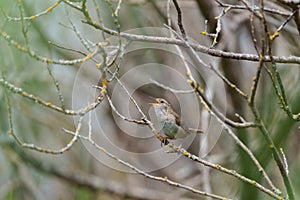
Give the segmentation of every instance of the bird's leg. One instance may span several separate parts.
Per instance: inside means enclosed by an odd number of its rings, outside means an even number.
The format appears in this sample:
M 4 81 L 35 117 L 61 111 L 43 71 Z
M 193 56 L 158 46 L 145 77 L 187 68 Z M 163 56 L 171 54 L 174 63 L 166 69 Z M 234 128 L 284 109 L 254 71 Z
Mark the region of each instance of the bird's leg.
M 169 143 L 168 139 L 170 139 L 166 136 L 163 136 L 159 135 L 159 139 L 161 142 L 161 147 L 164 145 L 168 145 Z

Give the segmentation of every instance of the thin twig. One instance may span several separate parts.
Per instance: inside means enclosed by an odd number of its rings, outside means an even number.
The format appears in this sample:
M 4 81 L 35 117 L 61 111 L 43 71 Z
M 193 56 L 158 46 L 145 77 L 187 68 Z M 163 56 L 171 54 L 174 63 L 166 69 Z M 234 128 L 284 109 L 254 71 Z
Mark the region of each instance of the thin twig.
M 180 7 L 177 1 L 178 0 L 172 0 L 177 12 L 177 18 L 178 16 L 177 23 L 183 38 L 186 39 L 186 32 L 183 26 L 182 19 L 182 12 Z
M 149 174 L 142 170 L 119 158 L 115 155 L 111 153 L 101 146 L 99 145 L 94 141 L 85 136 L 79 135 L 80 138 L 89 142 L 98 150 L 102 152 L 109 157 L 113 159 L 119 163 L 131 169 L 137 173 L 153 180 L 164 182 L 172 186 L 178 187 L 189 191 L 197 194 L 206 196 L 211 197 L 215 199 L 226 200 L 228 200 L 228 198 L 222 197 L 218 195 L 212 194 L 198 190 L 196 189 L 180 183 L 173 181 L 166 177 L 162 177 L 156 176 Z M 68 133 L 74 135 L 74 132 L 70 131 L 66 131 L 66 133 Z
M 101 102 L 100 99 L 98 99 L 94 102 L 90 104 L 85 107 L 78 110 L 73 110 L 65 109 L 56 105 L 51 103 L 51 102 L 43 100 L 41 98 L 29 93 L 25 91 L 21 88 L 17 87 L 9 82 L 2 78 L 0 78 L 0 85 L 4 86 L 6 88 L 11 92 L 22 96 L 23 97 L 32 101 L 39 104 L 40 105 L 51 109 L 62 113 L 68 115 L 83 115 L 96 108 L 100 103 Z
M 235 5 L 224 3 L 219 0 L 214 0 L 222 7 L 230 7 L 232 9 L 240 9 L 245 10 L 247 9 L 248 11 L 248 7 L 240 5 Z M 288 16 L 291 14 L 289 13 L 278 10 L 270 8 L 265 7 L 264 10 L 264 11 L 272 14 L 276 14 L 284 16 Z M 260 9 L 259 7 L 255 6 L 254 7 L 253 5 L 252 10 L 256 11 Z
M 56 2 L 49 7 L 45 10 L 41 12 L 31 16 L 27 17 L 12 17 L 5 15 L 9 21 L 14 21 L 29 20 L 34 20 L 46 14 L 47 14 L 59 5 L 63 0 L 60 0 Z
M 182 94 L 189 94 L 194 93 L 194 90 L 177 90 L 167 86 L 156 81 L 151 79 L 151 82 L 160 87 L 173 93 Z
M 202 159 L 197 156 L 193 155 L 188 152 L 183 148 L 179 148 L 175 146 L 170 143 L 170 144 L 167 145 L 174 150 L 172 151 L 174 151 L 186 157 L 202 164 L 208 167 L 221 171 L 225 173 L 233 176 L 236 177 L 244 182 L 248 183 L 253 186 L 257 188 L 263 192 L 279 200 L 282 200 L 282 197 L 279 195 L 261 185 L 255 181 L 247 178 L 239 174 L 234 170 L 231 170 L 221 166 L 220 164 L 214 164 L 209 162 Z
M 33 144 L 22 142 L 20 138 L 15 134 L 13 126 L 12 114 L 11 105 L 9 99 L 10 98 L 7 98 L 8 102 L 7 104 L 8 110 L 9 125 L 10 127 L 9 133 L 22 148 L 26 148 L 34 150 L 39 152 L 51 154 L 61 154 L 69 150 L 76 142 L 78 138 L 79 133 L 81 129 L 81 127 L 83 116 L 80 116 L 76 129 L 72 138 L 67 144 L 67 145 L 57 150 L 48 149 L 41 147 L 37 146 L 34 144 Z
M 146 125 L 145 123 L 146 122 L 142 120 L 130 119 L 126 117 L 119 113 L 119 112 L 115 107 L 112 102 L 108 94 L 105 95 L 109 103 L 111 108 L 119 117 L 125 121 L 137 123 L 135 124 L 139 124 Z
M 121 37 L 123 37 L 133 41 L 141 41 L 146 42 L 161 43 L 178 45 L 184 47 L 188 47 L 188 45 L 183 41 L 182 40 L 173 38 L 156 36 L 149 36 L 143 35 L 133 34 L 122 32 L 121 31 L 119 35 L 116 31 L 96 24 L 91 23 L 93 22 L 86 21 L 85 23 L 89 24 L 97 29 L 99 29 L 111 35 L 118 35 Z M 209 48 L 204 46 L 200 44 L 189 41 L 189 46 L 193 48 L 195 51 L 204 53 L 212 56 L 232 59 L 241 60 L 256 61 L 256 63 L 260 59 L 258 55 L 253 54 L 241 53 L 230 52 L 219 50 Z M 279 63 L 289 63 L 300 64 L 300 57 L 296 56 L 273 56 L 273 58 L 274 62 Z M 265 62 L 269 62 L 272 60 L 271 59 L 268 55 L 264 55 L 263 58 Z
M 258 169 L 259 173 L 260 171 L 264 177 L 265 178 L 272 189 L 274 191 L 278 194 L 279 193 L 277 188 L 276 188 L 267 174 L 254 155 L 248 147 L 237 137 L 227 125 L 226 122 L 222 116 L 223 115 L 219 115 L 217 111 L 210 109 L 213 108 L 209 105 L 207 105 L 208 102 L 204 94 L 203 95 L 203 91 L 200 86 L 199 88 L 199 83 L 196 82 L 191 73 L 188 65 L 185 65 L 187 71 L 187 75 L 189 79 L 189 81 L 191 85 L 194 89 L 196 94 L 198 94 L 199 99 L 200 97 L 200 102 L 205 106 L 206 110 L 222 124 L 225 129 L 234 140 L 249 156 Z M 203 62 L 199 56 L 195 53 L 191 47 L 190 48 L 190 49 L 195 57 L 198 65 L 203 63 Z

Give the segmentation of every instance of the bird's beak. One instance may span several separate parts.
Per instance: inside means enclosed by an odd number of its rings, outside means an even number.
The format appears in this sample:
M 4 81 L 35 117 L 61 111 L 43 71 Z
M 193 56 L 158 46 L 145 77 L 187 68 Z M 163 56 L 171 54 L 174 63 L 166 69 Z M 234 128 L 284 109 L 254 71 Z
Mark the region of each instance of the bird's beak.
M 157 105 L 157 103 L 149 103 L 150 107 L 151 106 Z

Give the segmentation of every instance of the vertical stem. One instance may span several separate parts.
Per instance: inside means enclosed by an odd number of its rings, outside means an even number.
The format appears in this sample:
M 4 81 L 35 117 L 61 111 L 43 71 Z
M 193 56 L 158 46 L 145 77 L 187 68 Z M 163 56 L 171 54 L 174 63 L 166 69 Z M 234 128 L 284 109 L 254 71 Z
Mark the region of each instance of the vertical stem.
M 273 141 L 271 137 L 269 132 L 262 121 L 260 116 L 255 106 L 254 105 L 250 106 L 250 107 L 254 115 L 260 130 L 261 131 L 271 150 L 277 165 L 283 178 L 284 184 L 286 188 L 289 200 L 295 200 L 295 198 L 292 187 L 290 179 L 284 167 L 284 164 L 280 154 Z

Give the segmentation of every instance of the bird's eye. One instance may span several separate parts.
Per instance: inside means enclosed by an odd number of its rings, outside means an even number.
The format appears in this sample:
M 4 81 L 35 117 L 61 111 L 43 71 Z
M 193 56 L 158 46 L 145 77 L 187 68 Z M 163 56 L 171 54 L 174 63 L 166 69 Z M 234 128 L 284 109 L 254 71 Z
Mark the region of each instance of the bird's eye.
M 162 101 L 161 99 L 160 103 L 164 103 L 163 99 Z

